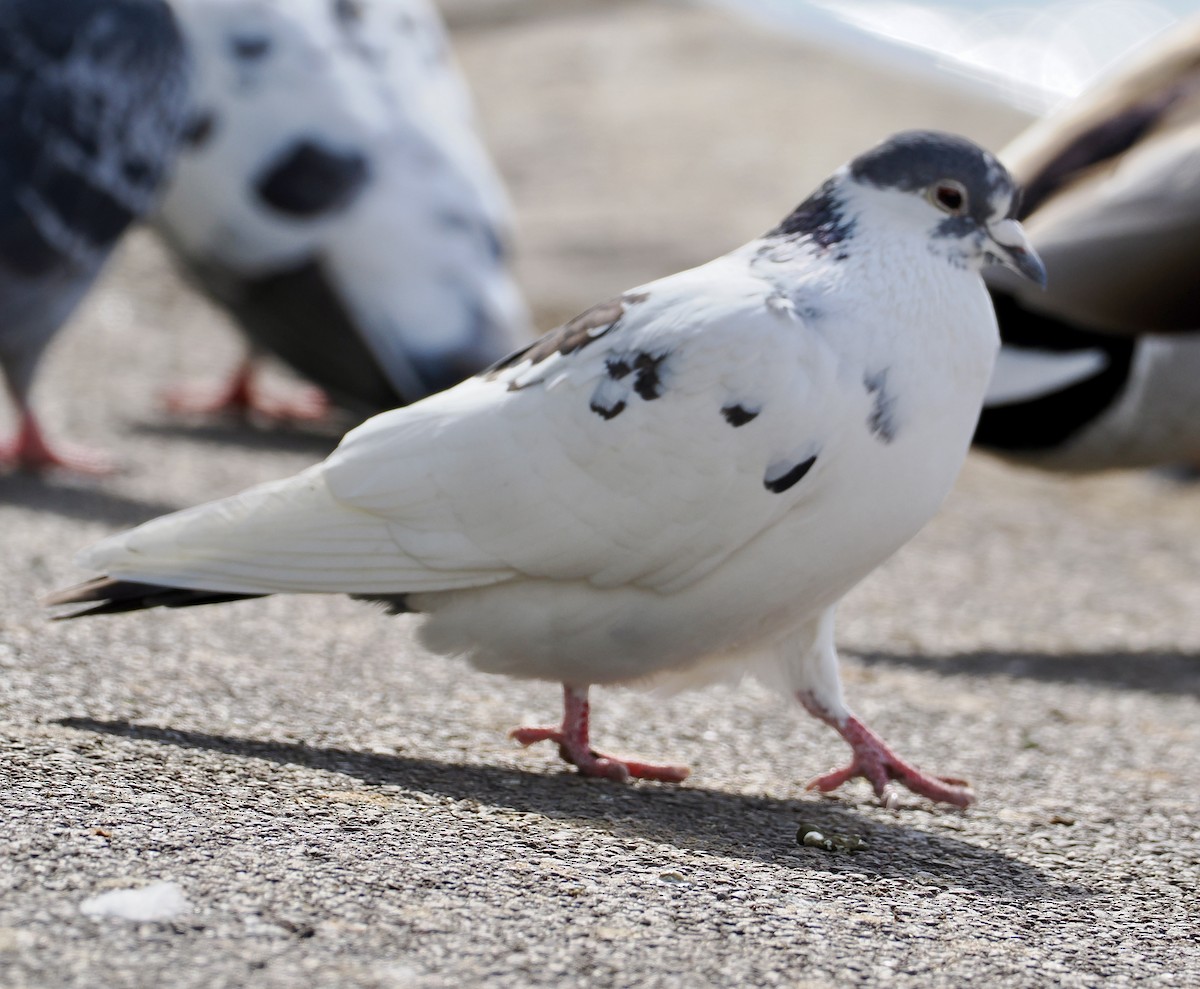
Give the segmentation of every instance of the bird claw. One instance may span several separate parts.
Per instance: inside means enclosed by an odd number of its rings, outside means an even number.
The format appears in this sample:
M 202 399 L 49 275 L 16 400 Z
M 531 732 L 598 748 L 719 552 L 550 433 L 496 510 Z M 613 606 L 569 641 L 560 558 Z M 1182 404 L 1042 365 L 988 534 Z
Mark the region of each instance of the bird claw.
M 50 447 L 35 424 L 26 424 L 14 438 L 0 443 L 0 466 L 8 469 L 38 473 L 59 469 L 83 475 L 106 476 L 116 472 L 118 466 L 108 457 L 84 447 L 66 444 Z
M 891 811 L 899 807 L 901 796 L 897 783 L 914 793 L 934 801 L 964 808 L 975 800 L 967 781 L 954 777 L 944 777 L 927 774 L 899 757 L 880 737 L 851 714 L 839 723 L 811 694 L 801 694 L 797 697 L 810 713 L 829 724 L 850 744 L 854 755 L 848 766 L 815 777 L 806 784 L 806 789 L 826 793 L 857 777 L 865 777 L 884 806 Z
M 561 729 L 556 727 L 519 727 L 510 731 L 509 736 L 525 746 L 544 741 L 552 741 L 558 745 L 560 757 L 565 761 L 576 766 L 581 775 L 611 779 L 620 782 L 625 782 L 631 778 L 667 782 L 683 782 L 691 771 L 685 766 L 651 764 L 633 760 L 622 760 L 596 752 L 586 745 L 586 739 L 581 746 L 565 735 Z
M 806 789 L 826 793 L 836 789 L 849 780 L 859 777 L 867 778 L 884 808 L 894 811 L 901 803 L 901 794 L 897 783 L 914 793 L 934 801 L 965 808 L 975 799 L 966 781 L 958 778 L 929 775 L 902 761 L 887 750 L 889 759 L 868 762 L 857 754 L 849 766 L 815 777 L 806 784 Z
M 314 387 L 307 387 L 293 396 L 275 396 L 265 393 L 258 384 L 252 371 L 240 370 L 226 385 L 209 388 L 201 386 L 177 386 L 169 389 L 162 398 L 167 411 L 175 414 L 205 416 L 228 415 L 243 419 L 262 419 L 278 423 L 296 423 L 317 422 L 329 417 L 330 403 L 324 392 Z
M 925 773 L 900 758 L 876 735 L 851 716 L 841 731 L 855 753 L 849 766 L 817 776 L 807 783 L 806 789 L 830 792 L 849 780 L 858 777 L 865 777 L 886 809 L 894 810 L 899 806 L 901 797 L 897 784 L 919 795 L 934 801 L 965 808 L 975 799 L 967 782 L 959 778 L 935 776 Z

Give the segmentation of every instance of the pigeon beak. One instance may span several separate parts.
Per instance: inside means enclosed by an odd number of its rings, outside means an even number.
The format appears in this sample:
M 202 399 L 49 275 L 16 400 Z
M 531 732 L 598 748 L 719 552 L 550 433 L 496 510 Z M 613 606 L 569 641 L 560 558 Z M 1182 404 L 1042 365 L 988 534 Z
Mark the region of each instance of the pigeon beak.
M 1044 289 L 1047 283 L 1047 272 L 1044 264 L 1032 246 L 1020 224 L 1014 219 L 1004 219 L 986 225 L 987 234 L 994 249 L 986 251 L 989 257 L 1000 264 L 1035 282 Z

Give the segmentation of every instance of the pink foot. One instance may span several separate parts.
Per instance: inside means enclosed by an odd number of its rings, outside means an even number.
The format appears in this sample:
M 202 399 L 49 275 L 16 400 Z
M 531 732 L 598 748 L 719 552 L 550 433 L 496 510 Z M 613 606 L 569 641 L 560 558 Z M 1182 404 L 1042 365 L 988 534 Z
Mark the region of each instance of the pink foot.
M 235 373 L 227 384 L 213 388 L 179 386 L 169 389 L 164 396 L 164 403 L 168 411 L 179 414 L 215 416 L 227 414 L 246 419 L 261 418 L 276 422 L 310 422 L 319 421 L 329 416 L 330 404 L 324 393 L 315 387 L 305 389 L 294 396 L 282 397 L 267 395 L 256 382 L 257 373 L 252 362 L 246 361 Z
M 560 756 L 567 762 L 576 766 L 582 775 L 603 777 L 623 782 L 631 778 L 654 780 L 664 782 L 682 782 L 689 774 L 689 769 L 683 766 L 650 764 L 638 761 L 618 759 L 592 751 L 589 744 L 589 717 L 588 688 L 578 688 L 564 685 L 564 719 L 561 727 L 525 727 L 512 729 L 509 736 L 526 746 L 542 741 L 552 741 L 558 744 Z
M 0 443 L 0 464 L 11 469 L 40 473 L 47 470 L 62 469 L 82 474 L 100 476 L 111 474 L 116 470 L 115 464 L 105 456 L 86 448 L 68 445 L 50 448 L 34 415 L 26 410 L 22 415 L 19 430 L 13 439 Z
M 853 751 L 852 761 L 847 767 L 820 775 L 809 782 L 805 788 L 828 792 L 859 776 L 866 778 L 885 807 L 893 809 L 901 802 L 896 782 L 917 794 L 935 801 L 965 808 L 975 799 L 967 782 L 959 778 L 931 776 L 898 757 L 883 740 L 855 717 L 849 715 L 841 725 L 821 707 L 812 696 L 803 694 L 798 697 L 809 712 L 832 726 L 850 745 Z

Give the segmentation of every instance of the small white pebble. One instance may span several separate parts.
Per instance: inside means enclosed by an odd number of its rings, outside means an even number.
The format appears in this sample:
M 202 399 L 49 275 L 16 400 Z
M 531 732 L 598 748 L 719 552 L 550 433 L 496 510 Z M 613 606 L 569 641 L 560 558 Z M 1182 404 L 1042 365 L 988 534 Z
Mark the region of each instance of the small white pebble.
M 82 901 L 79 908 L 82 913 L 93 918 L 111 917 L 140 922 L 167 920 L 190 911 L 191 906 L 180 887 L 173 882 L 156 882 L 139 888 L 110 891 Z
M 826 839 L 822 833 L 814 830 L 806 832 L 803 837 L 802 842 L 805 846 L 816 847 L 823 847 Z

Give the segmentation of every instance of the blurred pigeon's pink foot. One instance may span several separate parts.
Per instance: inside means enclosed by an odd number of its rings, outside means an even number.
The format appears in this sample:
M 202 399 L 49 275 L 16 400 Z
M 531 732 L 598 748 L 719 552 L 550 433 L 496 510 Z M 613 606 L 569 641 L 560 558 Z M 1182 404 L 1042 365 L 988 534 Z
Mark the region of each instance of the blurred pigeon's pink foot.
M 885 807 L 894 808 L 901 802 L 896 782 L 917 794 L 935 801 L 965 808 L 975 799 L 966 781 L 958 778 L 931 776 L 898 757 L 883 740 L 855 717 L 849 716 L 840 724 L 809 694 L 802 693 L 797 697 L 809 712 L 835 729 L 851 746 L 854 755 L 849 766 L 817 776 L 805 788 L 828 792 L 857 777 L 866 778 Z
M 34 415 L 26 410 L 21 416 L 19 430 L 14 438 L 0 443 L 0 465 L 9 469 L 38 473 L 49 470 L 60 469 L 82 474 L 100 476 L 111 474 L 116 468 L 112 461 L 103 455 L 83 447 L 64 445 L 54 448 L 49 446 Z
M 252 361 L 246 361 L 236 371 L 227 384 L 213 388 L 179 386 L 169 389 L 163 397 L 168 411 L 179 414 L 215 416 L 228 415 L 246 419 L 261 418 L 276 422 L 312 422 L 326 419 L 330 410 L 329 400 L 321 390 L 314 387 L 306 388 L 294 396 L 280 397 L 266 394 L 258 383 L 258 374 Z
M 582 775 L 603 777 L 623 782 L 631 778 L 645 779 L 666 782 L 682 782 L 691 772 L 686 766 L 656 765 L 637 761 L 616 759 L 593 751 L 589 744 L 589 715 L 588 688 L 580 688 L 564 685 L 564 715 L 562 727 L 525 727 L 512 729 L 510 736 L 525 746 L 544 741 L 558 743 L 560 756 L 567 762 L 576 766 Z

